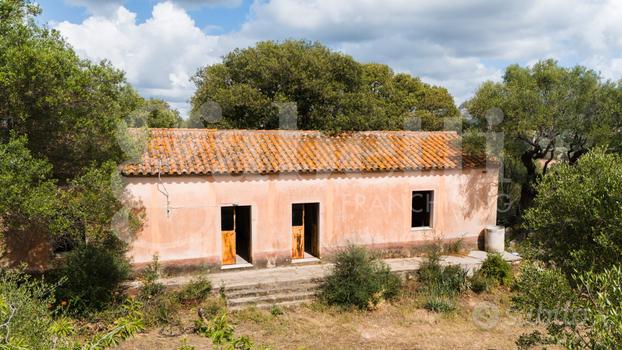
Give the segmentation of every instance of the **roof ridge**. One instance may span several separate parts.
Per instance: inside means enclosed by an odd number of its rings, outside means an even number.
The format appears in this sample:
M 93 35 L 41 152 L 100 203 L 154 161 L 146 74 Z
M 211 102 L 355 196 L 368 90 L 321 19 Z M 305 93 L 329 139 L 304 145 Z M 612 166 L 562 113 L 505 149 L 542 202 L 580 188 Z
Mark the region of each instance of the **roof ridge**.
M 453 130 L 441 130 L 437 131 L 417 130 L 374 130 L 352 131 L 344 131 L 333 134 L 327 134 L 322 132 L 322 130 L 301 130 L 279 129 L 242 129 L 196 128 L 148 128 L 149 131 L 168 132 L 186 131 L 199 132 L 212 132 L 233 133 L 237 132 L 244 133 L 258 133 L 281 134 L 318 134 L 329 137 L 345 135 L 376 135 L 389 134 L 393 135 L 398 134 L 415 134 L 419 135 L 430 134 L 457 134 L 457 131 Z M 140 130 L 144 128 L 128 128 L 131 130 Z

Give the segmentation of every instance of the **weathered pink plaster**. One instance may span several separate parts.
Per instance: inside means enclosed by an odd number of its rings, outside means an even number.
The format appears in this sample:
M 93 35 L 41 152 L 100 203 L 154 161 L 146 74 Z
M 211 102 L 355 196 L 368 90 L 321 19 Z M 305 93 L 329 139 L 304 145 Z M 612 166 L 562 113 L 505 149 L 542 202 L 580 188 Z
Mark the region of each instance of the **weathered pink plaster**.
M 220 176 L 188 176 L 162 177 L 162 183 L 169 195 L 170 203 L 168 213 L 166 197 L 157 190 L 158 179 L 154 177 L 126 177 L 127 190 L 146 207 L 146 222 L 131 244 L 130 254 L 135 264 L 148 263 L 157 252 L 162 262 L 201 261 L 219 264 L 221 259 L 220 207 L 235 204 L 252 206 L 252 248 L 253 260 L 265 259 L 268 266 L 290 258 L 292 246 L 291 219 L 292 203 L 320 202 L 319 225 L 320 255 L 351 243 L 374 246 L 393 246 L 408 245 L 426 240 L 460 238 L 473 239 L 479 235 L 485 226 L 496 224 L 498 170 L 486 169 L 443 170 L 390 173 L 299 174 Z M 418 190 L 434 190 L 434 202 L 431 229 L 411 229 L 411 193 Z

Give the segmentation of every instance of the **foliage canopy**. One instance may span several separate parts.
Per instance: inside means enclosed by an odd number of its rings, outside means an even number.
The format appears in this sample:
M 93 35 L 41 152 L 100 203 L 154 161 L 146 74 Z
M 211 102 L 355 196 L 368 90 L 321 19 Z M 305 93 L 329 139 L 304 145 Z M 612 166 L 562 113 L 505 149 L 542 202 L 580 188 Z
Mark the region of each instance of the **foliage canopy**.
M 206 126 L 231 128 L 274 129 L 283 127 L 334 132 L 356 130 L 399 130 L 404 128 L 413 117 L 421 118 L 421 128 L 429 130 L 441 130 L 445 118 L 455 118 L 460 115 L 447 89 L 428 85 L 407 74 L 396 74 L 386 65 L 373 63 L 363 64 L 344 54 L 333 52 L 319 43 L 289 40 L 282 42 L 259 42 L 253 47 L 235 50 L 224 57 L 223 62 L 206 66 L 193 77 L 198 89 L 192 99 L 192 111 L 190 124 L 196 127 Z M 295 123 L 290 119 L 292 115 L 297 115 Z

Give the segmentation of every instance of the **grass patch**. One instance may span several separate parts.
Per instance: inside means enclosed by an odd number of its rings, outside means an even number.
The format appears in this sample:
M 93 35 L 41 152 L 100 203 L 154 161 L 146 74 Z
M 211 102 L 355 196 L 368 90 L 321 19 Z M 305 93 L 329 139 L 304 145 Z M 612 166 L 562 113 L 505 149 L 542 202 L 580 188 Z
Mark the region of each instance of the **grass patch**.
M 433 296 L 429 296 L 425 301 L 424 308 L 430 311 L 434 312 L 443 313 L 447 313 L 452 312 L 456 310 L 456 302 L 452 298 L 444 297 Z
M 467 278 L 467 272 L 459 266 L 445 266 L 440 263 L 440 255 L 441 249 L 437 246 L 429 251 L 427 260 L 421 266 L 417 273 L 419 285 L 417 292 L 424 298 L 423 307 L 428 310 L 435 312 L 447 313 L 456 310 L 455 299 L 462 293 L 467 290 L 468 285 Z

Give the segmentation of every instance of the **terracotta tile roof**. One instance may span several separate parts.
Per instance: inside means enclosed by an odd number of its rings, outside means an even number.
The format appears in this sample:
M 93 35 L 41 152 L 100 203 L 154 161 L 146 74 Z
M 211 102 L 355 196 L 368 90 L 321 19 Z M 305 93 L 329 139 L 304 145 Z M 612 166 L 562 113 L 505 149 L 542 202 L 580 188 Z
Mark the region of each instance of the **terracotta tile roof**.
M 139 163 L 122 165 L 122 173 L 127 176 L 151 176 L 160 173 L 164 175 L 214 174 L 314 172 L 367 172 L 448 169 L 484 166 L 484 160 L 461 155 L 461 151 L 456 143 L 460 136 L 454 132 L 384 131 L 352 132 L 331 137 L 316 131 L 183 129 L 150 129 L 147 149 Z

